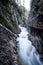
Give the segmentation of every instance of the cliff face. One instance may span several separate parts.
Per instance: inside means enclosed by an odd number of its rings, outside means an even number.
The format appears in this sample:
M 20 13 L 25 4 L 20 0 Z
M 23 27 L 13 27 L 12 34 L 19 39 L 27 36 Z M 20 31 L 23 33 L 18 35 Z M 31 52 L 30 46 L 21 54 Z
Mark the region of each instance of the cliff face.
M 31 6 L 30 13 L 28 19 L 28 27 L 30 27 L 30 34 L 31 34 L 29 39 L 32 41 L 34 46 L 35 46 L 41 57 L 42 59 L 43 57 L 43 0 L 32 0 L 31 2 Z
M 31 4 L 31 8 L 30 12 L 29 17 L 30 20 L 29 20 L 31 24 L 43 24 L 43 0 L 35 0 L 37 1 L 33 0 L 32 0 Z
M 19 22 L 20 20 L 19 21 L 18 16 L 20 18 L 20 11 L 17 4 L 16 5 L 15 0 L 0 0 L 0 65 L 18 65 L 19 61 L 18 63 L 18 56 L 17 49 L 17 45 L 16 38 L 18 37 L 18 33 L 20 33 L 20 31 L 19 26 L 18 28 Z
M 7 1 L 3 0 L 4 1 L 1 0 L 0 3 L 0 24 L 1 24 L 10 29 L 11 30 L 13 30 L 11 31 L 15 33 L 19 33 L 18 23 L 17 16 L 18 14 L 19 16 L 19 12 L 17 10 L 18 7 L 16 3 L 15 4 L 15 0 L 13 1 L 14 0 L 9 1 L 11 0 L 5 0 Z
M 18 65 L 18 60 L 17 47 L 16 41 L 14 35 L 11 35 L 10 31 L 9 34 L 7 30 L 2 28 L 2 27 L 1 25 L 0 32 L 0 65 L 16 65 L 17 64 Z

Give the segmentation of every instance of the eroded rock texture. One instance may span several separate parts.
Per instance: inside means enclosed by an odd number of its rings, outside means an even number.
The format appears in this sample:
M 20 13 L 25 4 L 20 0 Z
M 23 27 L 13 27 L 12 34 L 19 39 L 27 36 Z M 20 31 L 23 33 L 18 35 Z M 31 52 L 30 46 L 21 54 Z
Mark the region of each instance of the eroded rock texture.
M 16 38 L 11 35 L 8 35 L 11 33 L 7 34 L 5 30 L 2 29 L 4 28 L 0 28 L 0 65 L 18 65 L 18 61 L 17 63 L 18 59 L 17 50 L 17 44 L 15 39 Z
M 15 0 L 5 0 L 7 1 L 3 0 L 0 0 L 0 24 L 1 24 L 10 29 L 11 31 L 15 33 L 19 33 L 20 32 L 18 26 L 18 21 L 17 17 L 19 14 L 18 10 L 18 6 L 15 2 Z
M 31 33 L 30 37 L 31 41 L 32 41 L 34 46 L 35 46 L 41 57 L 42 59 L 43 57 L 43 0 L 31 0 L 31 6 L 30 13 L 28 19 L 28 24 L 27 24 L 29 28 L 30 26 L 30 35 Z
M 20 33 L 20 30 L 18 26 L 18 23 L 19 19 L 18 21 L 17 16 L 20 15 L 19 11 L 18 6 L 15 2 L 15 0 L 0 0 L 0 65 L 18 65 L 18 59 L 17 48 L 17 44 L 16 39 L 18 35 L 16 34 Z M 19 17 L 20 17 L 21 16 L 19 16 Z

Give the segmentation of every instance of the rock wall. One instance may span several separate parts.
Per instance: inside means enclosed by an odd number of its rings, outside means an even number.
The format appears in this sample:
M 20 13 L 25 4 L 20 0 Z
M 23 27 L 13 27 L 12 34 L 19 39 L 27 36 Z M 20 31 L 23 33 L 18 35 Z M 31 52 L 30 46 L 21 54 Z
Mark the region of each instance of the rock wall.
M 32 35 L 29 35 L 29 39 L 32 41 L 34 46 L 35 46 L 41 57 L 42 59 L 43 57 L 43 0 L 31 0 L 31 6 L 30 13 L 28 19 L 28 25 L 27 23 L 28 27 L 29 29 L 30 27 L 30 34 Z
M 13 31 L 11 32 L 18 33 L 19 33 L 18 23 L 17 14 L 19 17 L 20 12 L 19 14 L 17 7 L 18 9 L 18 6 L 15 2 L 15 0 L 10 0 L 12 1 L 8 0 L 4 1 L 6 0 L 0 0 L 0 24 L 1 24 L 10 29 L 11 30 Z
M 0 31 L 0 65 L 18 65 L 18 59 L 17 48 L 17 44 L 15 39 L 16 38 L 11 35 L 9 34 L 11 33 L 7 34 L 8 33 L 6 29 L 5 31 L 1 26 Z M 3 33 L 3 31 L 4 31 L 4 32 Z
M 16 5 L 15 0 L 0 0 L 0 65 L 19 65 L 18 57 L 17 48 L 18 50 L 17 46 L 16 37 L 17 39 L 19 32 L 20 34 L 20 30 L 18 24 L 19 26 L 19 21 L 21 20 L 18 20 L 18 17 L 22 18 L 20 16 L 20 11 L 17 4 Z
M 43 25 L 43 0 L 38 0 L 34 1 L 36 0 L 31 0 L 31 7 L 29 17 L 29 22 L 32 24 L 41 24 L 42 23 Z

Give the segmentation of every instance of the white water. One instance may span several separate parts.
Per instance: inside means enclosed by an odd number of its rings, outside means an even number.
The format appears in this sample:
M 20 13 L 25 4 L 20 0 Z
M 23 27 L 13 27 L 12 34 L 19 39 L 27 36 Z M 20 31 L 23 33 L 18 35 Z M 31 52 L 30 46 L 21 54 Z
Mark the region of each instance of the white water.
M 18 45 L 19 49 L 18 51 L 20 52 L 18 52 L 20 57 L 25 64 L 26 65 L 43 65 L 40 60 L 39 56 L 36 51 L 35 47 L 33 46 L 31 41 L 29 40 L 28 39 L 28 33 L 26 28 L 24 27 L 19 26 L 21 30 L 21 34 L 20 32 L 18 39 L 17 37 L 17 41 L 19 41 Z

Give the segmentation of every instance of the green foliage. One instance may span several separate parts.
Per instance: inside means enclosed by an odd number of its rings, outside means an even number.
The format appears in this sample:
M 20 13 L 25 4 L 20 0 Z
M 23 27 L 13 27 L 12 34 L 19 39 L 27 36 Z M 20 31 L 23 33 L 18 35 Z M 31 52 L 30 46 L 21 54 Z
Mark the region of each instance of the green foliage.
M 2 10 L 1 10 L 5 16 L 6 15 L 8 14 L 11 15 L 11 13 L 9 9 L 7 8 L 9 7 L 7 7 L 0 2 L 0 6 Z M 1 13 L 0 12 L 0 14 L 1 14 Z
M 25 11 L 26 11 L 25 7 L 21 6 L 19 6 L 15 3 L 12 5 L 14 5 L 14 9 L 18 11 L 19 14 L 24 15 Z
M 21 6 L 19 6 L 19 8 L 20 12 L 24 15 L 26 10 L 25 7 Z
M 6 21 L 3 16 L 0 15 L 0 24 L 1 24 L 5 26 L 10 29 L 11 29 L 11 22 Z
M 14 0 L 14 2 L 11 0 L 0 0 L 0 11 L 1 9 L 0 14 L 0 24 L 4 25 L 5 26 L 10 29 L 15 28 L 17 28 L 17 23 L 15 18 L 14 17 L 15 20 L 13 20 L 12 16 L 15 9 L 16 18 L 17 17 L 20 15 L 24 15 L 25 9 L 23 6 L 18 6 L 15 2 Z M 10 3 L 10 6 L 13 6 L 13 12 L 11 12 L 11 8 L 9 6 Z M 8 20 L 6 20 L 7 18 L 8 16 Z M 11 19 L 12 19 L 12 20 L 11 21 Z M 9 20 L 10 20 L 10 21 L 9 22 Z

